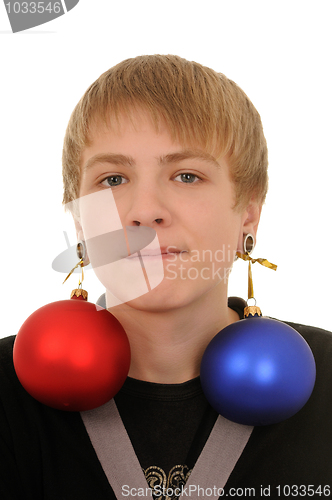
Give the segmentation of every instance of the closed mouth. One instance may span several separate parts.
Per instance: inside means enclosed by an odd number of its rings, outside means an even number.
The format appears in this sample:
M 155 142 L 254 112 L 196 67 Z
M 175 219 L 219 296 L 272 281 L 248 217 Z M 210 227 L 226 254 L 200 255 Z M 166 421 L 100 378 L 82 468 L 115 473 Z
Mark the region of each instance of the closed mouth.
M 152 250 L 154 249 L 148 250 L 143 250 L 134 254 L 128 256 L 127 258 L 131 259 L 132 258 L 138 258 L 139 256 L 144 257 L 156 257 L 164 255 L 173 255 L 187 252 L 185 251 L 176 249 L 172 250 L 171 251 L 172 247 L 168 247 L 171 249 L 168 252 L 167 249 L 160 249 Z

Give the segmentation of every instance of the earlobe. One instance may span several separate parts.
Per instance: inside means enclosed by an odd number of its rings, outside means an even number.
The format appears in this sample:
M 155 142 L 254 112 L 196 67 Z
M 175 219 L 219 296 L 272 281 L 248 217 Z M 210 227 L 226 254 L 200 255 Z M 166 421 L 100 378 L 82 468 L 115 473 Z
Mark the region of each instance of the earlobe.
M 256 243 L 256 238 L 262 207 L 262 205 L 251 199 L 249 204 L 246 208 L 243 213 L 241 228 L 238 243 L 238 251 L 243 252 L 244 239 L 246 234 L 252 234 Z
M 88 256 L 87 247 L 82 227 L 79 221 L 74 217 L 74 221 L 76 232 L 77 239 L 78 245 L 80 242 L 84 249 L 84 256 L 83 258 L 84 262 L 84 266 L 88 265 L 90 261 Z

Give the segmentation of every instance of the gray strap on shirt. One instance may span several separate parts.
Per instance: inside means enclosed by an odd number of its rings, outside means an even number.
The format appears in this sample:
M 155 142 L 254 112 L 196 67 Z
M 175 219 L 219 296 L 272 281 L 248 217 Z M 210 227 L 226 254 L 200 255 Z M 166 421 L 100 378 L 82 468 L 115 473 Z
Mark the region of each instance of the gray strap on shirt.
M 128 491 L 147 492 L 144 496 L 140 494 L 139 498 L 152 498 L 151 492 L 148 492 L 148 485 L 130 440 L 113 399 L 104 405 L 93 410 L 81 412 L 83 421 L 93 446 L 110 484 L 118 500 L 123 500 L 128 497 Z M 179 498 L 203 499 L 217 498 L 222 495 L 222 491 L 251 434 L 253 427 L 234 423 L 219 415 L 207 441 L 197 461 L 185 486 L 186 491 Z

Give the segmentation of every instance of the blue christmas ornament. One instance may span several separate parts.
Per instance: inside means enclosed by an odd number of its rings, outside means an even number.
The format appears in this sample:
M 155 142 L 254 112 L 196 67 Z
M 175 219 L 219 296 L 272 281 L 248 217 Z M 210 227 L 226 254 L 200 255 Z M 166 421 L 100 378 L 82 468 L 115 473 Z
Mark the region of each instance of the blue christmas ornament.
M 216 335 L 209 344 L 202 358 L 200 374 L 202 387 L 207 400 L 216 411 L 227 419 L 241 424 L 257 426 L 275 424 L 295 415 L 307 402 L 314 388 L 316 373 L 315 361 L 310 347 L 298 332 L 285 323 L 261 316 L 261 310 L 255 306 L 247 306 L 244 312 L 245 319 L 230 324 Z M 237 253 L 238 257 L 249 262 L 248 291 L 248 299 L 254 299 L 251 267 L 251 263 L 257 262 L 275 271 L 277 266 L 264 259 L 253 259 L 247 254 Z
M 206 397 L 213 408 L 226 418 L 237 423 L 256 426 L 274 424 L 289 418 L 300 410 L 310 397 L 314 386 L 316 373 L 314 357 L 307 343 L 297 331 L 284 323 L 255 315 L 231 324 L 216 335 L 209 344 L 204 354 L 201 365 L 201 384 Z

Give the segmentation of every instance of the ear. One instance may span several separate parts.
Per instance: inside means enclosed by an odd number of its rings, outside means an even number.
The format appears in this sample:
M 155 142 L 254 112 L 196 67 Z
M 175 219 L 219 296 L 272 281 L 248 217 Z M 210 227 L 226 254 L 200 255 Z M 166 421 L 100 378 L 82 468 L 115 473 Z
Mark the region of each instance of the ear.
M 76 219 L 74 215 L 73 217 L 76 231 L 77 241 L 84 240 L 84 235 L 82 227 L 80 223 L 77 218 Z
M 84 260 L 84 264 L 85 266 L 89 264 L 90 261 L 89 258 L 87 250 L 87 247 L 84 235 L 83 229 L 78 219 L 73 215 L 74 222 L 76 231 L 77 238 L 77 242 L 82 241 L 84 241 L 85 244 L 86 256 Z
M 256 243 L 256 236 L 262 208 L 262 205 L 258 203 L 253 199 L 251 199 L 250 202 L 243 212 L 242 219 L 241 230 L 239 235 L 238 246 L 238 251 L 243 253 L 243 246 L 244 236 L 250 232 L 254 237 Z

